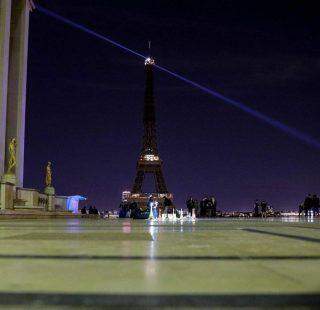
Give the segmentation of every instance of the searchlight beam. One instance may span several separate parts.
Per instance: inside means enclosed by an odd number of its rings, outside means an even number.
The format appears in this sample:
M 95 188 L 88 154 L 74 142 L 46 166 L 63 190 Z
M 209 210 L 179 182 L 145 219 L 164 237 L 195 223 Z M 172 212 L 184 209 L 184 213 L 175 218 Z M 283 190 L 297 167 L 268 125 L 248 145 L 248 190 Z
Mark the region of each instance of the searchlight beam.
M 229 98 L 212 89 L 197 83 L 187 78 L 160 65 L 154 64 L 154 67 L 163 72 L 192 86 L 222 101 L 227 104 L 237 108 L 246 113 L 293 137 L 301 141 L 320 150 L 320 141 L 307 134 L 300 131 L 266 115 L 238 101 Z M 46 15 L 77 29 L 81 30 L 108 43 L 140 58 L 145 60 L 149 57 L 125 46 L 80 24 L 76 23 L 39 5 L 35 5 L 38 10 Z

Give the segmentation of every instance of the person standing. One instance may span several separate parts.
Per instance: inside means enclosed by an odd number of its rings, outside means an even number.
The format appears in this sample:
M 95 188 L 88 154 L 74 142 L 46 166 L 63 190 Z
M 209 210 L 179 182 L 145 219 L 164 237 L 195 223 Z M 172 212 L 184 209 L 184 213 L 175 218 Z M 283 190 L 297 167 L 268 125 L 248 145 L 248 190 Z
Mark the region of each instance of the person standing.
M 262 218 L 266 218 L 267 204 L 267 202 L 263 200 L 261 203 L 261 212 Z
M 254 217 L 258 217 L 259 215 L 259 208 L 260 204 L 258 199 L 256 199 L 254 203 L 254 210 L 253 215 Z
M 214 196 L 212 196 L 210 200 L 211 200 L 212 209 L 211 214 L 212 217 L 216 217 L 217 207 L 217 202 Z
M 191 216 L 192 213 L 192 210 L 194 206 L 194 201 L 192 197 L 191 196 L 187 199 L 186 204 L 188 212 Z
M 194 205 L 196 217 L 199 217 L 200 215 L 200 210 L 199 203 L 197 199 L 194 200 Z
M 313 202 L 311 194 L 307 194 L 309 195 L 305 198 L 304 205 L 304 210 L 306 218 L 308 216 L 308 212 L 311 210 Z
M 312 198 L 312 209 L 315 217 L 316 216 L 319 214 L 319 208 L 320 200 L 319 198 L 315 193 Z

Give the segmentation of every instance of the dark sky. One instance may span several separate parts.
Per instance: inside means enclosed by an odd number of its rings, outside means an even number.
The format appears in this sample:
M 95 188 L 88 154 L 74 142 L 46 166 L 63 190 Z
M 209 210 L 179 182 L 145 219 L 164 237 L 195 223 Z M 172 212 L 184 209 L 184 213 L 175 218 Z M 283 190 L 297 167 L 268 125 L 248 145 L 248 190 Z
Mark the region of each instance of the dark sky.
M 141 53 L 147 53 L 147 41 L 152 40 L 152 52 L 158 64 L 168 67 L 199 83 L 203 84 L 285 123 L 320 139 L 320 92 L 319 88 L 320 66 L 319 52 L 320 44 L 318 13 L 311 1 L 150 1 L 103 1 L 56 0 L 52 1 L 38 1 L 42 6 L 106 35 Z M 31 15 L 30 26 L 25 181 L 25 186 L 43 188 L 44 165 L 50 159 L 54 166 L 54 185 L 59 194 L 80 194 L 89 197 L 89 203 L 101 208 L 117 208 L 122 191 L 131 188 L 135 174 L 136 161 L 141 147 L 142 127 L 142 113 L 145 77 L 143 61 L 87 34 L 69 27 L 36 11 Z M 216 195 L 219 209 L 251 209 L 254 198 L 267 200 L 278 209 L 295 208 L 308 192 L 320 194 L 320 151 L 302 143 L 282 132 L 196 89 L 160 72 L 155 72 L 155 94 L 157 111 L 159 150 L 164 163 L 165 178 L 170 191 L 174 194 L 177 206 L 182 207 L 188 194 L 200 198 L 204 195 Z

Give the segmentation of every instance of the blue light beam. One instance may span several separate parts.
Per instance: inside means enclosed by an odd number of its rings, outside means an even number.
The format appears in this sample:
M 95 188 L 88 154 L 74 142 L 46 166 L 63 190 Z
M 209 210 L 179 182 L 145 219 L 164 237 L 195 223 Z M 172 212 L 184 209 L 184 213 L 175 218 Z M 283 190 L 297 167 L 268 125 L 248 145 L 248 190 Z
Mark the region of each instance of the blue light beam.
M 237 108 L 258 119 L 270 125 L 275 128 L 280 130 L 297 139 L 303 142 L 320 150 L 320 141 L 319 141 L 311 136 L 300 131 L 292 127 L 286 125 L 281 122 L 266 115 L 238 101 L 229 98 L 210 88 L 204 86 L 195 82 L 164 67 L 155 64 L 154 67 L 161 71 L 166 73 L 192 86 L 197 88 L 210 95 L 221 100 L 227 104 Z M 57 20 L 77 29 L 81 30 L 102 40 L 109 43 L 114 46 L 119 48 L 140 58 L 145 59 L 147 58 L 147 56 L 133 50 L 113 40 L 90 29 L 80 24 L 74 22 L 43 7 L 39 5 L 36 5 L 37 9 L 41 12 Z
M 49 10 L 37 4 L 36 7 L 39 11 L 47 15 L 68 25 L 83 31 L 96 37 L 113 45 L 126 51 L 127 52 L 144 59 L 148 56 L 146 56 L 141 54 L 131 49 L 127 48 L 127 47 L 96 32 L 80 24 L 74 22 L 68 19 Z

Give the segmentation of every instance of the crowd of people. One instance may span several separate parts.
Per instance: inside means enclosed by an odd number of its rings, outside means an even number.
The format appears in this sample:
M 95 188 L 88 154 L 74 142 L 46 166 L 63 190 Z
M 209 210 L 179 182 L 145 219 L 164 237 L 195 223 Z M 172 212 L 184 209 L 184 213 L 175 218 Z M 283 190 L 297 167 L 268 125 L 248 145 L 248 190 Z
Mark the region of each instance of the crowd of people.
M 81 214 L 84 215 L 88 214 L 93 215 L 98 215 L 100 214 L 98 210 L 95 206 L 90 206 L 89 205 L 88 210 L 86 206 L 83 206 L 80 211 L 81 211 Z
M 169 214 L 175 212 L 178 218 L 180 213 L 175 208 L 172 202 L 169 198 L 165 197 L 161 204 L 151 196 L 150 196 L 147 203 L 147 207 L 142 208 L 137 202 L 121 202 L 119 209 L 119 218 L 136 218 L 145 219 L 149 218 L 151 210 L 154 217 L 161 216 L 161 213 Z M 223 216 L 220 211 L 217 211 L 217 202 L 214 196 L 205 197 L 199 201 L 190 196 L 186 201 L 186 206 L 190 216 L 202 217 L 216 217 L 218 212 L 218 216 Z M 318 195 L 314 194 L 308 194 L 305 198 L 303 203 L 299 204 L 299 215 L 303 215 L 308 216 L 312 211 L 314 216 L 319 216 L 320 206 L 320 199 Z M 254 217 L 260 217 L 265 218 L 269 216 L 280 216 L 281 212 L 275 212 L 266 200 L 260 200 L 256 199 L 254 202 L 253 211 L 247 213 Z M 94 206 L 84 206 L 80 209 L 81 215 L 97 215 L 103 217 L 103 218 L 108 217 L 110 212 L 107 210 L 104 212 L 100 211 Z
M 204 197 L 200 202 L 192 197 L 189 197 L 186 202 L 187 210 L 188 208 L 188 212 L 191 216 L 194 213 L 196 217 L 216 217 L 217 215 L 217 202 L 214 196 L 210 197 Z
M 299 205 L 299 215 L 303 214 L 308 217 L 308 213 L 311 211 L 313 211 L 314 216 L 318 216 L 319 215 L 320 203 L 320 199 L 315 193 L 314 195 L 308 194 L 305 198 L 303 203 Z
M 99 210 L 94 206 L 83 206 L 80 210 L 82 217 L 91 217 L 91 216 L 95 218 L 97 217 L 104 218 L 108 218 L 113 217 L 118 215 L 118 211 L 116 210 Z
M 150 196 L 147 202 L 147 206 L 146 208 L 142 208 L 142 207 L 138 205 L 138 203 L 134 201 L 129 203 L 130 202 L 121 202 L 119 208 L 119 217 L 122 218 L 128 218 L 145 219 L 149 218 L 151 210 L 152 210 L 153 216 L 158 218 L 161 208 L 164 213 L 168 214 L 173 212 L 174 207 L 172 202 L 170 198 L 164 197 L 163 201 L 163 205 L 160 205 L 157 200 L 156 200 L 151 196 Z
M 274 214 L 273 208 L 269 205 L 267 201 L 263 200 L 259 201 L 257 198 L 254 203 L 254 206 L 252 216 L 255 217 L 259 217 L 266 218 L 266 217 Z

